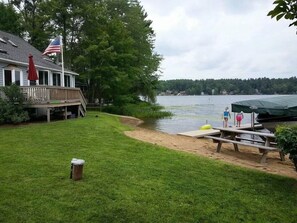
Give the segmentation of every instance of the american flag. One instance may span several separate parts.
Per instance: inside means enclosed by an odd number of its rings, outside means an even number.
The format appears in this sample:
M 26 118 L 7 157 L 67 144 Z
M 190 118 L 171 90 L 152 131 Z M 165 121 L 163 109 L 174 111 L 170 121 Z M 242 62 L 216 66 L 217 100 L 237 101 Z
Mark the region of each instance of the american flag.
M 61 51 L 61 38 L 59 37 L 57 37 L 53 40 L 52 41 L 45 50 L 43 54 L 44 55 L 50 54 L 53 53 L 60 53 Z

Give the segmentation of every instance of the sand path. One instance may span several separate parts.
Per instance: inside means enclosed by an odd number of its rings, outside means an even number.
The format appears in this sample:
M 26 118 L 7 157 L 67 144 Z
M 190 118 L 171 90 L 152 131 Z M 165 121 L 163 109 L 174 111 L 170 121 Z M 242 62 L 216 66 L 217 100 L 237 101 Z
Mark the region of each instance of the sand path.
M 272 152 L 268 154 L 267 160 L 267 164 L 260 164 L 261 155 L 257 149 L 245 146 L 239 146 L 240 152 L 235 152 L 232 144 L 223 144 L 221 153 L 216 153 L 216 144 L 211 141 L 213 140 L 205 139 L 200 139 L 172 134 L 163 133 L 158 131 L 150 130 L 138 127 L 134 127 L 134 130 L 125 132 L 126 135 L 132 138 L 158 145 L 171 149 L 191 153 L 199 156 L 203 156 L 212 159 L 222 160 L 223 161 L 231 164 L 266 172 L 289 177 L 297 179 L 297 172 L 295 171 L 293 163 L 286 157 L 286 161 L 281 161 L 278 152 Z M 121 117 L 121 122 L 125 124 L 134 125 L 132 126 L 138 125 L 142 121 L 131 117 Z

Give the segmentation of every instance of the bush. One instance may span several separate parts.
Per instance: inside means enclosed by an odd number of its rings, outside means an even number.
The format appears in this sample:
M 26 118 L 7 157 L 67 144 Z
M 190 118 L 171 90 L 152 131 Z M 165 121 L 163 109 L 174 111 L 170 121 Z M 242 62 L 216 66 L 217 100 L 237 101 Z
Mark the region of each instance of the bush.
M 136 103 L 132 104 L 133 103 L 126 104 L 122 106 L 113 106 L 115 105 L 108 106 L 103 108 L 103 111 L 110 113 L 122 115 L 131 116 L 136 117 L 141 119 L 150 118 L 161 118 L 168 117 L 172 116 L 172 113 L 166 111 L 162 111 L 163 107 L 159 105 L 153 104 L 146 102 L 138 102 L 140 103 Z
M 111 105 L 109 105 L 104 107 L 103 106 L 102 111 L 105 112 L 113 114 L 123 115 L 123 111 L 122 107 Z
M 123 107 L 123 111 L 124 115 L 135 116 L 133 117 L 142 118 L 162 118 L 172 116 L 172 114 L 171 113 L 166 111 L 162 111 L 163 107 L 159 105 L 147 103 L 148 102 L 140 102 L 142 103 L 134 104 L 128 104 Z
M 19 87 L 15 85 L 10 85 L 12 86 L 7 86 L 0 89 L 2 97 L 0 97 L 0 124 L 7 123 L 20 123 L 29 120 L 28 112 L 24 111 L 24 107 L 23 105 L 24 101 L 24 97 Z
M 276 129 L 276 131 L 275 136 L 276 134 L 276 140 L 280 148 L 284 153 L 285 154 L 289 154 L 289 157 L 293 162 L 295 166 L 296 172 L 297 170 L 297 125 L 293 125 L 295 126 L 278 126 Z

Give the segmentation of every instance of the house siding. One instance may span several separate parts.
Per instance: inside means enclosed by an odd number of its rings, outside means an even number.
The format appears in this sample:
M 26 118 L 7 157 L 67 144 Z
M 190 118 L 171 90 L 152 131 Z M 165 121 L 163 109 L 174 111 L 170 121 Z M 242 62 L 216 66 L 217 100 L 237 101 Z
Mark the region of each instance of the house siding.
M 13 70 L 17 70 L 21 72 L 21 86 L 29 86 L 28 79 L 27 66 L 16 66 L 12 64 L 8 64 L 6 63 L 0 62 L 0 86 L 4 86 L 4 78 L 3 74 L 5 69 Z M 53 74 L 54 72 L 50 70 L 40 69 L 36 68 L 38 74 L 38 71 L 48 71 L 49 76 L 48 81 L 48 86 L 53 86 Z M 75 76 L 71 74 L 65 73 L 65 74 L 70 76 L 70 87 L 75 87 Z M 62 84 L 62 79 L 61 82 Z

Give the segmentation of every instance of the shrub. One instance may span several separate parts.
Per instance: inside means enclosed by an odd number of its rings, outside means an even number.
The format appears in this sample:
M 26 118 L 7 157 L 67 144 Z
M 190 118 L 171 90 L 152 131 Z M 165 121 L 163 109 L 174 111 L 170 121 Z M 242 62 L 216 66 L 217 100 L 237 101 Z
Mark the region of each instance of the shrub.
M 24 101 L 24 97 L 20 89 L 17 85 L 10 85 L 12 86 L 7 86 L 0 89 L 2 97 L 0 97 L 0 122 L 1 124 L 6 123 L 18 123 L 23 122 L 29 120 L 28 112 L 24 110 L 24 106 L 23 105 Z
M 108 106 L 103 108 L 103 111 L 115 114 L 131 116 L 136 117 L 141 119 L 150 118 L 163 118 L 172 116 L 172 113 L 166 111 L 162 111 L 163 107 L 159 105 L 153 104 L 146 102 L 140 102 L 136 103 L 131 103 L 120 106 L 113 106 L 115 105 Z
M 104 107 L 103 106 L 102 111 L 113 114 L 123 115 L 122 107 L 111 105 L 109 105 Z
M 142 103 L 134 104 L 128 104 L 124 106 L 123 107 L 123 111 L 124 115 L 135 116 L 133 117 L 142 118 L 162 118 L 172 116 L 172 114 L 171 113 L 166 111 L 162 111 L 163 107 L 159 105 L 147 103 L 148 102 L 140 102 Z
M 289 157 L 293 162 L 295 166 L 296 172 L 297 170 L 297 125 L 293 125 L 295 126 L 278 126 L 276 129 L 276 134 L 275 132 L 276 138 L 276 140 L 280 148 L 284 153 L 285 154 L 289 154 Z

